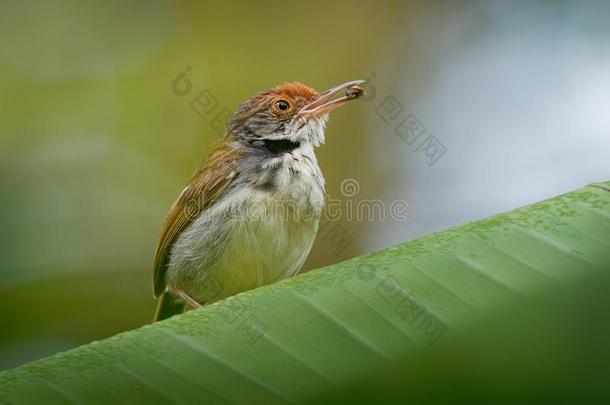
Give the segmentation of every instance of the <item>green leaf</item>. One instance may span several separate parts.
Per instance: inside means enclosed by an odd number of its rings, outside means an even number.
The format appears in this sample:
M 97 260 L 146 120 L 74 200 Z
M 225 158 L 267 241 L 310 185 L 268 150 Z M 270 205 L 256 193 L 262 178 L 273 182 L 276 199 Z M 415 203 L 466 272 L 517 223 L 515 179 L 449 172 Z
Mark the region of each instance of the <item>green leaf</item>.
M 397 358 L 391 365 L 368 371 L 365 375 L 322 393 L 312 404 L 346 403 L 393 403 L 428 404 L 432 403 L 495 404 L 610 404 L 610 323 L 607 315 L 610 311 L 610 271 L 593 274 L 582 281 L 562 286 L 546 293 L 527 298 L 508 309 L 494 313 L 472 327 L 466 328 L 461 335 L 447 339 L 429 348 L 422 348 Z
M 520 308 L 533 297 L 542 296 L 599 275 L 610 268 L 610 182 L 594 185 L 524 208 L 438 233 L 376 253 L 357 258 L 230 298 L 218 303 L 165 321 L 71 350 L 0 374 L 0 401 L 23 403 L 103 403 L 114 402 L 137 403 L 231 403 L 298 402 L 317 397 L 322 392 L 349 382 L 352 378 L 385 368 L 403 356 L 439 350 L 455 340 L 465 339 L 472 326 L 495 313 Z M 408 380 L 400 379 L 403 390 Z M 418 383 L 431 384 L 432 378 Z M 437 367 L 443 367 L 439 357 Z

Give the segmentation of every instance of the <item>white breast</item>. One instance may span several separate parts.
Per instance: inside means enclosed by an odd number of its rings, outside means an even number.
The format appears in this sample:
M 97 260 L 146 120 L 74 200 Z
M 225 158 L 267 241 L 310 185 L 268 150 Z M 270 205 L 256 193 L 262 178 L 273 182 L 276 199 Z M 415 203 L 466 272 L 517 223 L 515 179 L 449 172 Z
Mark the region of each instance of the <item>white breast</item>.
M 282 157 L 276 177 L 277 188 L 272 191 L 258 190 L 245 186 L 220 200 L 191 224 L 173 246 L 168 271 L 168 284 L 171 288 L 183 290 L 199 302 L 208 303 L 294 275 L 300 270 L 310 250 L 316 235 L 324 199 L 323 179 L 312 150 L 303 150 L 299 148 Z

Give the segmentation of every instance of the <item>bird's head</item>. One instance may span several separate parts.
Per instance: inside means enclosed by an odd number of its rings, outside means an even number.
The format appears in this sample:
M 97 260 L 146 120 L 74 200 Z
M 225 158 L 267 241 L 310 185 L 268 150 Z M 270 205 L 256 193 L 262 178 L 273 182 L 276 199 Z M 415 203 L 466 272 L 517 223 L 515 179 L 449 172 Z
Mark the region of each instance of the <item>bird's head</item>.
M 229 123 L 229 131 L 239 140 L 255 146 L 270 145 L 280 143 L 292 143 L 296 147 L 307 144 L 315 147 L 324 142 L 324 126 L 330 112 L 336 108 L 358 97 L 364 92 L 357 86 L 364 82 L 359 80 L 342 84 L 320 93 L 299 82 L 286 83 L 266 91 L 258 93 L 242 104 L 235 113 Z M 346 92 L 342 97 L 336 98 L 341 92 Z

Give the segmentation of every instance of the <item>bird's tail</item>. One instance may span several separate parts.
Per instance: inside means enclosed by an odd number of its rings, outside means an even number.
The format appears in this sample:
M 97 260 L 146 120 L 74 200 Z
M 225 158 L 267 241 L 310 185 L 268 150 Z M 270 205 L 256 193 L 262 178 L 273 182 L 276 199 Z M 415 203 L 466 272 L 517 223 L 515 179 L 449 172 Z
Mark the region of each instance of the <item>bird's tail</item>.
M 185 307 L 185 303 L 180 299 L 175 297 L 167 291 L 166 291 L 160 295 L 157 300 L 157 305 L 154 317 L 152 322 L 155 322 L 166 319 L 176 314 L 179 314 L 183 312 Z

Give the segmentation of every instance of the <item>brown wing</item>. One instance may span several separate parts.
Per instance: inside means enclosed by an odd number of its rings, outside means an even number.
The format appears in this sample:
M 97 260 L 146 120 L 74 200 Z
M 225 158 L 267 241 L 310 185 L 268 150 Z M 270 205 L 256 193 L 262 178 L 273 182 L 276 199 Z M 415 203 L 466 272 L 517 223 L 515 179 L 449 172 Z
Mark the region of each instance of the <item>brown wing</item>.
M 168 258 L 172 246 L 176 239 L 199 214 L 208 207 L 218 198 L 237 175 L 237 160 L 241 154 L 239 150 L 229 147 L 233 137 L 229 136 L 219 143 L 208 159 L 204 161 L 194 174 L 186 187 L 171 207 L 162 226 L 153 266 L 153 288 L 154 296 L 157 297 L 166 290 L 165 278 Z

